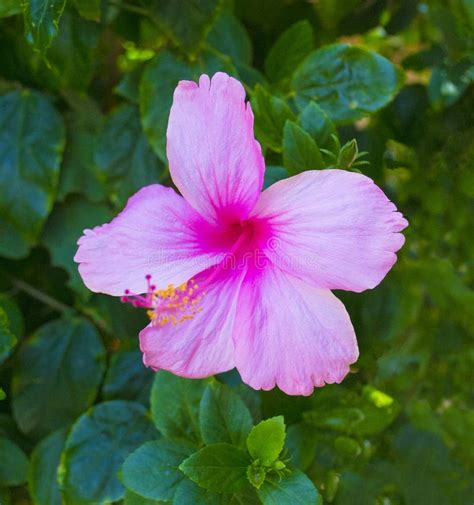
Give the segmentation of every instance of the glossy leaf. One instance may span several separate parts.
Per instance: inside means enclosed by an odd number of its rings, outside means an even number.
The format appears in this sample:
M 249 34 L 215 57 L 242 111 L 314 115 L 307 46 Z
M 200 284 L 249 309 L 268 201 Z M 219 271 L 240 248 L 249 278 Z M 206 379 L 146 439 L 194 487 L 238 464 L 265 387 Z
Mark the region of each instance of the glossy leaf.
M 111 401 L 98 404 L 80 417 L 73 427 L 67 439 L 58 474 L 64 501 L 70 505 L 92 504 L 98 505 L 120 500 L 124 494 L 124 489 L 118 478 L 117 474 L 128 454 L 145 442 L 155 437 L 156 433 L 144 407 L 138 403 L 123 401 Z
M 277 152 L 282 152 L 283 132 L 284 126 L 287 120 L 296 120 L 295 115 L 285 101 L 271 94 L 261 86 L 257 85 L 251 99 L 251 103 L 255 118 L 255 122 L 254 126 L 257 139 L 265 146 Z
M 276 82 L 286 78 L 289 79 L 297 67 L 306 56 L 314 49 L 313 30 L 308 20 L 301 20 L 289 27 L 276 41 L 268 53 L 265 62 L 265 72 L 271 82 Z
M 28 460 L 25 454 L 18 446 L 8 439 L 0 436 L 0 460 L 2 463 L 0 466 L 0 486 L 15 486 L 26 483 L 28 467 Z
M 23 432 L 41 436 L 53 430 L 66 426 L 76 419 L 94 401 L 104 370 L 105 350 L 96 329 L 87 320 L 63 318 L 45 324 L 28 340 L 21 347 L 18 355 L 12 382 L 13 412 L 16 421 Z
M 243 447 L 245 447 L 246 440 L 253 424 L 251 415 L 242 399 L 228 387 L 218 383 L 214 383 L 206 387 L 200 405 L 200 411 L 199 415 L 201 432 L 203 440 L 206 444 L 210 444 L 223 442 Z
M 266 480 L 257 492 L 258 495 L 263 505 L 322 505 L 322 501 L 321 497 L 313 484 L 306 475 L 299 471 L 293 470 L 292 474 L 280 480 L 274 478 Z
M 188 477 L 202 487 L 220 493 L 231 493 L 236 492 L 244 488 L 247 483 L 246 474 L 247 467 L 250 463 L 250 459 L 248 455 L 244 450 L 226 443 L 219 443 L 206 446 L 186 459 L 179 467 Z
M 52 207 L 58 184 L 59 170 L 65 139 L 64 125 L 62 119 L 47 98 L 40 93 L 25 90 L 10 92 L 0 98 L 0 255 L 15 258 L 25 256 L 40 234 L 42 226 Z M 48 121 L 41 120 L 47 116 Z
M 318 146 L 311 136 L 295 123 L 291 121 L 287 121 L 284 128 L 283 145 L 283 162 L 290 175 L 294 175 L 303 171 L 307 170 L 324 168 L 324 162 Z
M 25 30 L 27 41 L 40 51 L 45 51 L 50 45 L 53 39 L 57 36 L 59 28 L 59 22 L 67 0 L 29 0 L 22 3 L 25 21 Z
M 285 438 L 285 423 L 282 415 L 262 421 L 253 427 L 247 439 L 247 448 L 252 458 L 259 461 L 263 466 L 271 466 L 277 459 L 283 449 Z
M 359 119 L 370 112 L 374 112 L 384 106 L 396 96 L 403 82 L 402 74 L 391 62 L 376 53 L 357 47 L 344 44 L 334 44 L 322 48 L 312 53 L 300 64 L 293 77 L 292 86 L 296 94 L 295 101 L 301 111 L 313 100 L 325 110 L 333 121 L 337 123 L 345 123 Z
M 181 378 L 165 371 L 160 371 L 156 373 L 151 393 L 151 412 L 154 423 L 160 432 L 167 438 L 178 440 L 187 440 L 191 442 L 198 443 L 201 439 L 199 423 L 199 406 L 207 381 Z
M 65 444 L 67 434 L 66 430 L 60 430 L 50 434 L 39 443 L 32 452 L 28 478 L 28 482 L 29 490 L 34 501 L 35 505 L 61 505 L 61 499 L 60 492 L 57 480 L 57 471 L 59 466 L 61 454 Z
M 102 394 L 105 399 L 124 399 L 138 401 L 144 404 L 148 404 L 152 382 L 153 382 L 154 375 L 152 371 L 144 366 L 141 351 L 119 351 L 112 356 L 102 388 Z
M 195 53 L 203 40 L 215 21 L 218 10 L 221 0 L 202 0 L 198 4 L 192 0 L 182 0 L 178 2 L 171 0 L 155 0 L 153 4 L 155 18 L 167 34 L 172 37 L 173 41 L 187 50 Z
M 108 116 L 98 140 L 98 146 L 94 158 L 100 172 L 100 176 L 116 194 L 120 205 L 124 205 L 127 199 L 140 188 L 149 184 L 159 182 L 161 175 L 162 166 L 152 150 L 141 128 L 138 110 L 133 104 L 123 104 L 117 108 Z
M 172 500 L 177 488 L 185 477 L 178 467 L 196 449 L 192 444 L 180 442 L 172 442 L 164 440 L 159 440 L 146 443 L 129 455 L 122 468 L 122 481 L 126 487 L 139 495 L 149 499 L 158 500 Z

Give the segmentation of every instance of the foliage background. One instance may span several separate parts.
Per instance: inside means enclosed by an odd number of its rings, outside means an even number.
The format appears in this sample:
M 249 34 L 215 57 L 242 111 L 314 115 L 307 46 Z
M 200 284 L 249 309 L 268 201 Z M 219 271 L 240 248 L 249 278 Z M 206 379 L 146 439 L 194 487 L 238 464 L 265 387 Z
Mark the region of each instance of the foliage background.
M 65 0 L 0 0 L 0 463 L 0 503 L 97 504 L 125 500 L 125 504 L 173 503 L 177 505 L 228 503 L 371 505 L 469 505 L 474 495 L 474 443 L 473 380 L 472 199 L 474 192 L 474 89 L 474 3 L 470 0 L 317 0 L 313 1 L 281 0 Z M 264 149 L 268 166 L 266 184 L 300 171 L 331 166 L 361 171 L 375 179 L 411 222 L 398 263 L 380 287 L 362 294 L 340 293 L 356 328 L 362 356 L 342 385 L 325 387 L 307 398 L 249 391 L 233 372 L 207 381 L 187 381 L 144 369 L 137 346 L 137 331 L 146 324 L 144 315 L 109 297 L 92 294 L 82 284 L 72 259 L 82 229 L 109 220 L 138 188 L 154 181 L 170 184 L 165 157 L 165 131 L 172 92 L 178 80 L 221 69 L 244 81 L 256 118 L 256 133 Z M 257 491 L 244 476 L 249 461 L 245 440 L 251 425 L 276 416 L 284 416 L 289 474 L 279 481 L 275 471 L 262 467 L 249 477 L 262 486 Z M 257 451 L 270 452 L 270 460 L 282 459 L 282 419 L 278 417 L 257 433 Z M 202 450 L 200 471 L 189 462 L 177 468 L 188 455 Z M 223 468 L 209 472 L 202 461 L 216 461 L 218 450 Z M 215 449 L 214 442 L 229 444 Z

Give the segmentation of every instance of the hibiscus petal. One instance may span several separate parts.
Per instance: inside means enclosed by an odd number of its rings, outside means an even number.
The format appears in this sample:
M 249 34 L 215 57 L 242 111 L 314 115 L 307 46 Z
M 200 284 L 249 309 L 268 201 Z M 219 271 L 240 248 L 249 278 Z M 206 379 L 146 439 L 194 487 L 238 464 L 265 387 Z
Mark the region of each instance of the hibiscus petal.
M 289 273 L 321 288 L 350 290 L 358 292 L 374 287 L 379 284 L 397 260 L 396 252 L 404 245 L 404 237 L 400 232 L 409 224 L 371 179 L 363 175 L 341 170 L 324 170 L 320 171 L 309 171 L 276 183 L 263 192 L 254 212 L 255 216 L 266 219 L 274 234 L 265 252 L 275 264 Z
M 237 80 L 223 73 L 216 73 L 211 81 L 207 75 L 202 75 L 198 85 L 190 81 L 181 81 L 176 88 L 167 131 L 167 153 L 171 175 L 176 186 L 194 208 L 212 220 L 230 222 L 246 218 L 256 203 L 263 184 L 264 162 L 258 142 L 254 139 L 253 128 L 253 114 L 249 103 L 245 104 L 245 90 Z
M 127 288 L 133 293 L 144 293 L 147 289 L 146 275 L 152 275 L 152 282 L 160 286 L 171 284 L 178 285 L 198 273 L 221 261 L 225 253 L 214 245 L 213 239 L 214 229 L 179 195 L 173 190 L 160 185 L 151 185 L 143 188 L 130 198 L 124 210 L 112 222 L 85 231 L 83 236 L 78 241 L 79 247 L 74 259 L 79 264 L 79 270 L 84 282 L 90 290 L 114 295 L 123 295 Z
M 211 284 L 204 287 L 204 294 L 200 302 L 201 311 L 194 315 L 192 319 L 173 325 L 169 323 L 163 326 L 156 326 L 150 325 L 140 332 L 140 347 L 143 353 L 143 360 L 145 365 L 155 370 L 164 369 L 181 376 L 191 378 L 202 378 L 229 370 L 235 367 L 234 350 L 232 335 L 236 311 L 236 307 L 239 291 L 245 272 L 230 272 L 224 271 L 213 280 Z M 205 278 L 210 275 L 208 271 L 197 276 L 194 280 L 202 287 L 205 283 Z
M 241 287 L 234 330 L 234 341 L 236 349 L 236 365 L 244 382 L 256 389 L 270 390 L 276 386 L 289 395 L 310 395 L 315 387 L 320 387 L 327 383 L 340 383 L 349 371 L 349 365 L 357 361 L 358 349 L 353 327 L 343 304 L 328 290 L 316 288 L 273 267 L 269 267 L 246 278 Z

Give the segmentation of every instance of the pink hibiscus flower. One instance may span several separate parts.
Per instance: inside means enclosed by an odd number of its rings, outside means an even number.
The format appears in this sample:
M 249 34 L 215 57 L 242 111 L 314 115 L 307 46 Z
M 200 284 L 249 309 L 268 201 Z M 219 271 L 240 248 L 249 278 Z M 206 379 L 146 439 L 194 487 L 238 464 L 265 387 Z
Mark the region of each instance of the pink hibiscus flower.
M 288 394 L 310 395 L 315 387 L 341 382 L 358 356 L 357 342 L 348 312 L 330 290 L 337 289 L 359 292 L 377 286 L 397 260 L 396 253 L 404 243 L 402 231 L 408 223 L 371 179 L 360 174 L 339 170 L 308 171 L 276 183 L 261 193 L 265 166 L 260 147 L 253 134 L 253 115 L 241 83 L 223 73 L 217 73 L 212 78 L 202 75 L 198 84 L 182 80 L 176 88 L 167 131 L 167 153 L 172 179 L 182 195 L 158 184 L 145 187 L 130 198 L 124 210 L 112 222 L 83 232 L 75 259 L 84 282 L 93 291 L 119 296 L 149 310 L 150 324 L 140 332 L 140 344 L 145 365 L 155 370 L 164 369 L 183 377 L 200 378 L 237 368 L 244 382 L 256 389 L 269 390 L 276 386 Z

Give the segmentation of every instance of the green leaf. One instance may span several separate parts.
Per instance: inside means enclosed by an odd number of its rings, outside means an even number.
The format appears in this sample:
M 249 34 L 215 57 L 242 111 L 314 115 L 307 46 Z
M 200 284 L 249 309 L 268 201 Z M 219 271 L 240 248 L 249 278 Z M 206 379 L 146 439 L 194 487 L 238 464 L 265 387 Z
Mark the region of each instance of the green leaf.
M 344 44 L 333 44 L 322 48 L 310 54 L 300 65 L 294 74 L 292 86 L 296 94 L 295 99 L 297 105 L 302 111 L 312 99 L 325 110 L 333 121 L 339 124 L 354 121 L 369 113 L 374 112 L 381 108 L 394 98 L 403 83 L 402 73 L 388 60 L 376 53 L 357 47 Z
M 4 362 L 10 355 L 13 349 L 17 342 L 16 336 L 12 333 L 10 324 L 9 319 L 6 312 L 0 304 L 0 364 Z
M 62 15 L 67 0 L 29 0 L 22 2 L 22 6 L 24 14 L 25 24 L 25 32 L 28 42 L 43 53 L 50 45 L 53 39 L 57 36 L 59 29 L 59 21 Z
M 110 191 L 116 192 L 119 205 L 123 205 L 130 196 L 142 187 L 159 181 L 161 177 L 162 166 L 152 150 L 141 128 L 137 106 L 130 104 L 123 104 L 115 109 L 108 117 L 98 141 L 98 147 L 94 157 L 102 177 Z
M 2 0 L 0 3 L 0 18 L 16 15 L 22 12 L 21 4 L 20 0 Z
M 77 241 L 84 229 L 93 227 L 99 224 L 110 221 L 114 215 L 104 204 L 92 203 L 82 198 L 67 199 L 67 201 L 54 209 L 44 228 L 42 243 L 47 246 L 50 252 L 52 263 L 57 266 L 64 268 L 69 273 L 69 286 L 84 298 L 88 298 L 91 293 L 85 286 L 78 272 L 77 265 L 73 260 L 77 247 Z
M 431 104 L 438 109 L 454 104 L 460 97 L 474 79 L 474 58 L 470 58 L 466 57 L 454 65 L 438 65 L 433 68 L 428 87 L 428 94 Z
M 58 477 L 64 500 L 69 505 L 95 504 L 99 505 L 119 500 L 123 497 L 124 489 L 116 475 L 128 454 L 145 442 L 156 436 L 156 432 L 143 406 L 135 402 L 121 401 L 109 401 L 97 405 L 81 416 L 74 425 L 67 439 L 65 448 L 62 454 Z
M 253 111 L 255 115 L 255 133 L 258 140 L 265 146 L 276 152 L 282 152 L 283 130 L 285 124 L 287 120 L 296 120 L 296 117 L 284 100 L 272 95 L 267 91 L 261 85 L 257 85 L 252 96 L 251 103 Z
M 333 144 L 331 137 L 333 135 L 338 135 L 334 124 L 324 110 L 315 102 L 311 101 L 301 112 L 298 117 L 298 121 L 301 126 L 316 142 L 319 147 L 326 147 Z
M 105 399 L 124 399 L 138 401 L 144 404 L 148 404 L 154 375 L 152 371 L 144 366 L 142 359 L 142 352 L 133 350 L 131 351 L 121 351 L 113 354 L 102 388 L 102 394 Z
M 318 146 L 311 136 L 295 123 L 291 121 L 287 121 L 284 128 L 283 145 L 283 161 L 286 168 L 288 169 L 289 175 L 294 175 L 306 170 L 319 169 L 324 168 L 324 162 Z
M 194 445 L 188 443 L 160 440 L 146 443 L 129 455 L 122 468 L 122 481 L 127 488 L 146 498 L 156 500 L 172 500 L 177 487 L 185 477 L 178 467 L 195 449 Z
M 177 488 L 173 500 L 173 505 L 229 505 L 229 495 L 225 495 L 219 494 L 204 488 L 200 487 L 193 482 L 187 479 L 184 479 Z
M 0 309 L 3 309 L 8 319 L 8 325 L 12 333 L 17 337 L 22 337 L 25 331 L 25 324 L 23 316 L 17 304 L 11 297 L 6 294 L 0 294 Z
M 46 71 L 52 86 L 58 89 L 74 89 L 80 91 L 86 90 L 90 83 L 95 69 L 95 62 L 94 58 L 99 40 L 100 30 L 96 23 L 88 21 L 69 11 L 65 11 L 61 21 L 61 28 L 57 37 L 52 43 L 48 51 L 48 65 L 44 65 L 50 72 Z
M 159 501 L 148 499 L 137 494 L 127 489 L 124 496 L 123 505 L 158 505 L 166 503 L 166 502 Z
M 191 67 L 167 51 L 161 51 L 146 67 L 141 80 L 139 92 L 140 113 L 144 131 L 155 152 L 162 160 L 166 162 L 166 132 L 169 113 L 172 103 L 174 89 L 180 80 L 192 79 L 194 76 Z
M 254 426 L 247 439 L 247 447 L 250 454 L 254 460 L 258 459 L 263 466 L 271 466 L 278 458 L 284 446 L 285 438 L 285 426 L 283 416 L 278 416 L 262 421 Z
M 105 351 L 101 340 L 94 326 L 86 320 L 64 318 L 47 323 L 41 327 L 33 336 L 22 345 L 18 354 L 12 382 L 13 410 L 15 420 L 23 432 L 40 436 L 69 424 L 94 401 L 104 370 Z
M 0 468 L 0 486 L 16 486 L 25 483 L 27 479 L 28 463 L 28 459 L 21 449 L 7 438 L 0 437 L 0 459 L 1 463 Z
M 358 150 L 357 140 L 353 139 L 342 146 L 338 154 L 336 164 L 337 168 L 342 169 L 349 169 L 357 159 L 359 153 Z
M 314 459 L 315 455 L 317 439 L 316 438 L 316 431 L 313 426 L 301 422 L 290 425 L 287 431 L 285 443 L 291 457 L 291 464 L 305 471 L 311 464 Z
M 3 389 L 0 386 L 0 401 L 5 399 L 6 397 L 6 395 Z
M 61 454 L 65 444 L 67 432 L 63 429 L 52 433 L 41 441 L 35 448 L 31 455 L 31 460 L 28 477 L 28 486 L 35 505 L 61 505 L 61 498 L 57 478 L 57 472 Z
M 263 505 L 322 505 L 322 499 L 312 482 L 305 474 L 297 470 L 293 470 L 291 474 L 281 480 L 277 478 L 267 479 L 257 491 L 257 493 Z
M 101 0 L 73 0 L 73 4 L 79 13 L 82 17 L 88 20 L 95 21 L 99 21 L 101 12 Z
M 201 449 L 183 462 L 179 468 L 193 481 L 203 488 L 220 493 L 231 493 L 239 491 L 247 485 L 246 471 L 250 461 L 248 454 L 243 449 L 224 443 L 210 445 Z
M 12 92 L 0 97 L 0 172 L 2 176 L 0 180 L 0 255 L 12 258 L 17 258 L 26 255 L 30 246 L 36 242 L 44 222 L 52 207 L 58 183 L 60 165 L 65 139 L 65 133 L 62 119 L 50 103 L 42 94 L 25 90 Z
M 263 187 L 265 189 L 272 185 L 280 180 L 287 178 L 289 175 L 288 171 L 285 167 L 279 166 L 274 166 L 270 165 L 265 168 L 264 183 Z
M 252 44 L 249 36 L 245 28 L 236 16 L 228 12 L 222 12 L 219 16 L 213 28 L 208 35 L 207 42 L 222 53 L 230 57 L 235 62 L 240 62 L 244 64 L 250 64 L 252 57 Z
M 221 442 L 229 443 L 238 446 L 245 447 L 246 440 L 253 424 L 251 415 L 242 399 L 228 387 L 216 382 L 206 387 L 200 405 L 200 410 L 199 415 L 201 432 L 203 440 L 206 444 L 211 444 Z
M 188 52 L 194 53 L 198 51 L 202 42 L 211 28 L 216 19 L 221 4 L 221 0 L 201 0 L 198 4 L 193 0 L 182 0 L 178 2 L 174 0 L 155 0 L 152 4 L 154 8 L 153 12 L 156 19 L 162 28 L 173 40 L 178 45 Z
M 70 93 L 68 96 L 72 111 L 66 115 L 67 139 L 60 176 L 58 194 L 58 199 L 63 200 L 68 195 L 73 193 L 82 194 L 91 201 L 97 202 L 106 200 L 106 189 L 99 179 L 99 171 L 94 159 L 95 152 L 97 147 L 98 137 L 103 121 L 102 115 L 96 103 L 84 95 L 78 95 Z
M 371 386 L 365 386 L 360 396 L 349 397 L 350 401 L 344 401 L 343 397 L 337 405 L 326 405 L 322 404 L 319 408 L 304 413 L 304 419 L 309 423 L 323 429 L 327 429 L 352 435 L 366 436 L 375 434 L 381 432 L 394 421 L 400 412 L 400 405 L 396 400 L 377 389 Z
M 160 432 L 167 438 L 179 440 L 186 440 L 196 443 L 200 442 L 199 411 L 199 406 L 207 381 L 181 378 L 162 370 L 156 373 L 151 393 L 151 412 L 154 423 Z
M 277 82 L 286 78 L 290 78 L 297 67 L 303 60 L 314 48 L 314 40 L 313 31 L 310 23 L 306 20 L 301 20 L 292 25 L 284 32 L 280 36 L 276 41 L 268 53 L 265 62 L 265 72 L 271 82 Z

